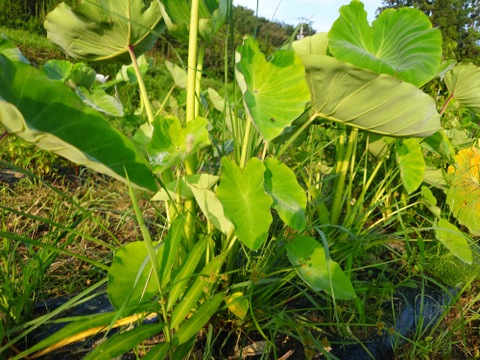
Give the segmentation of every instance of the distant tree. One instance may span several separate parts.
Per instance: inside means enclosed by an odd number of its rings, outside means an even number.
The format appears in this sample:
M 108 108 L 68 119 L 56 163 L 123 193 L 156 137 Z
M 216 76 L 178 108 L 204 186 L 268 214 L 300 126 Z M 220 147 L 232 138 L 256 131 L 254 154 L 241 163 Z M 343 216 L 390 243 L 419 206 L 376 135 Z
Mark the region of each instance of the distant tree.
M 64 2 L 72 6 L 78 4 L 81 0 L 0 0 L 0 26 L 10 27 L 14 28 L 27 30 L 39 34 L 44 34 L 43 23 L 44 17 L 60 3 Z
M 433 25 L 439 28 L 442 33 L 444 45 L 444 52 L 446 57 L 453 58 L 459 61 L 470 61 L 480 66 L 480 0 L 383 0 L 383 6 L 378 9 L 378 13 L 388 8 L 414 7 L 424 12 L 430 19 Z

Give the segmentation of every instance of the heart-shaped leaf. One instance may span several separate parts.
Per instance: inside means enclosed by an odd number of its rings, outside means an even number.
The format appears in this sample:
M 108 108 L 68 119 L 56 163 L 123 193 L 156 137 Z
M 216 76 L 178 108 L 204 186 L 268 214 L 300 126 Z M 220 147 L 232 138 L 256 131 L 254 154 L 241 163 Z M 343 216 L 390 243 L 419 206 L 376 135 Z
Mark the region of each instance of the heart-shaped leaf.
M 448 174 L 452 177 L 450 185 L 447 191 L 447 198 L 446 200 L 450 207 L 454 216 L 458 219 L 459 223 L 467 227 L 473 235 L 480 236 L 480 150 L 475 147 L 460 150 L 456 157 L 456 165 L 448 167 Z
M 146 301 L 151 301 L 151 298 L 159 291 L 153 279 L 151 262 L 149 258 L 144 241 L 137 241 L 126 244 L 118 250 L 113 259 L 108 272 L 108 284 L 107 291 L 110 301 L 115 309 L 119 309 L 123 306 L 125 302 L 132 305 Z M 157 251 L 157 260 L 160 264 L 162 257 L 162 251 Z
M 265 192 L 264 181 L 265 166 L 256 158 L 250 159 L 243 170 L 227 158 L 222 158 L 223 171 L 220 184 L 217 190 L 217 195 L 224 208 L 225 216 L 235 225 L 235 233 L 240 241 L 253 250 L 258 250 L 262 244 L 266 241 L 272 218 L 270 210 L 273 201 L 271 197 Z
M 294 120 L 304 112 L 305 106 L 309 99 L 308 87 L 304 77 L 304 69 L 299 58 L 293 51 L 279 50 L 272 55 L 270 61 L 266 60 L 264 55 L 260 51 L 256 42 L 252 38 L 246 37 L 243 45 L 237 48 L 236 57 L 236 78 L 242 92 L 246 108 L 257 129 L 265 140 L 269 141 L 280 135 L 285 128 L 291 125 Z
M 473 256 L 467 240 L 465 235 L 454 225 L 450 223 L 444 219 L 440 219 L 436 228 L 435 229 L 436 237 L 452 254 L 468 264 L 471 264 L 473 260 Z
M 355 292 L 350 280 L 345 274 L 338 263 L 332 260 L 327 256 L 324 248 L 313 238 L 309 236 L 300 235 L 288 244 L 287 249 L 288 258 L 294 267 L 295 265 L 298 274 L 310 287 L 316 291 L 324 291 L 337 299 L 351 299 L 355 297 Z
M 46 16 L 44 26 L 47 31 L 47 38 L 61 47 L 67 55 L 77 59 L 91 61 L 120 61 L 126 63 L 130 62 L 129 48 L 133 48 L 137 57 L 150 49 L 165 26 L 162 20 L 162 15 L 158 1 L 150 1 L 148 8 L 146 0 L 83 0 L 74 10 L 64 2 L 60 4 Z
M 299 231 L 303 230 L 306 225 L 306 221 L 305 212 L 307 200 L 305 192 L 299 184 L 293 171 L 286 165 L 276 159 L 270 158 L 265 161 L 267 171 L 265 173 L 265 189 L 272 197 L 274 201 L 272 207 L 276 210 L 283 221 L 292 228 Z
M 340 7 L 340 16 L 333 25 L 329 33 L 329 49 L 335 58 L 348 62 L 358 67 L 382 74 L 389 74 L 420 87 L 437 75 L 442 55 L 442 44 L 440 29 L 432 29 L 432 25 L 428 17 L 421 11 L 406 7 L 396 10 L 390 9 L 382 12 L 370 27 L 367 20 L 367 14 L 364 10 L 364 5 L 359 1 L 353 1 L 348 5 Z
M 384 74 L 376 74 L 370 71 L 360 69 L 331 57 L 323 55 L 313 55 L 301 54 L 302 60 L 305 66 L 307 79 L 312 97 L 312 103 L 318 116 L 379 134 L 403 137 L 411 136 L 426 137 L 438 131 L 440 127 L 440 119 L 434 100 L 413 85 Z
M 445 75 L 445 82 L 449 91 L 452 96 L 465 106 L 473 110 L 478 113 L 480 113 L 480 68 L 472 64 L 458 64 L 450 71 Z
M 100 114 L 83 104 L 76 94 L 59 81 L 51 80 L 41 71 L 21 62 L 12 62 L 0 53 L 0 124 L 9 132 L 46 150 L 51 151 L 72 161 L 121 180 L 127 183 L 126 172 L 132 183 L 151 190 L 157 190 L 156 182 L 147 162 L 136 149 L 132 142 L 108 123 Z M 16 111 L 11 109 L 16 106 Z
M 182 127 L 179 120 L 174 117 L 157 117 L 152 124 L 154 128 L 151 140 L 147 145 L 147 149 L 150 161 L 155 171 L 161 172 L 166 168 L 180 163 L 185 160 L 188 155 L 197 151 L 202 147 L 210 144 L 209 135 L 207 129 L 208 121 L 203 118 L 198 118 L 194 121 L 188 122 L 185 128 Z
M 397 140 L 396 147 L 395 145 L 396 160 L 399 167 L 403 186 L 409 194 L 417 190 L 423 182 L 426 166 L 423 152 L 418 139 L 411 138 L 409 139 Z

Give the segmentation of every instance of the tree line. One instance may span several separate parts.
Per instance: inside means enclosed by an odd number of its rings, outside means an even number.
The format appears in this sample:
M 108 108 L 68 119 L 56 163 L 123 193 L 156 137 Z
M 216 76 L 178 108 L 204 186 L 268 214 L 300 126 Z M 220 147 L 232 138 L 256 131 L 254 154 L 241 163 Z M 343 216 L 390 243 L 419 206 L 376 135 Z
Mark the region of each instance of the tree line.
M 240 6 L 233 6 L 232 11 L 228 18 L 233 27 L 227 22 L 219 32 L 213 43 L 205 47 L 205 68 L 217 75 L 221 75 L 224 70 L 224 62 L 225 46 L 228 46 L 230 53 L 241 43 L 245 35 L 252 35 L 256 37 L 262 50 L 266 53 L 270 53 L 287 42 L 296 31 L 296 26 L 282 22 L 270 21 L 262 17 L 257 17 L 253 10 Z M 24 30 L 41 35 L 46 35 L 43 26 L 43 22 L 46 15 L 56 7 L 59 3 L 64 2 L 73 7 L 77 5 L 82 0 L 0 0 L 0 26 Z M 158 39 L 155 50 L 165 58 L 174 60 L 179 56 L 186 59 L 187 51 L 187 44 L 180 43 L 166 32 Z M 303 24 L 303 31 L 305 35 L 314 34 L 310 24 Z

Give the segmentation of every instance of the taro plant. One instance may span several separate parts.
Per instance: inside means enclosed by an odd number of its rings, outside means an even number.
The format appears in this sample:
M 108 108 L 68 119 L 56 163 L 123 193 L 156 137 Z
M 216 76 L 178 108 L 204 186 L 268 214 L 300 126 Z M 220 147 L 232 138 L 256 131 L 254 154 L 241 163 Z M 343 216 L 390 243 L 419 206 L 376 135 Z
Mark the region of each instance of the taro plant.
M 440 132 L 440 117 L 434 99 L 420 89 L 441 70 L 441 37 L 425 15 L 415 9 L 387 10 L 370 27 L 362 2 L 354 1 L 340 9 L 340 16 L 328 34 L 322 33 L 288 44 L 266 58 L 253 38 L 246 37 L 235 53 L 235 77 L 243 99 L 243 107 L 229 106 L 228 93 L 223 104 L 223 117 L 217 124 L 202 112 L 201 98 L 204 47 L 229 16 L 230 0 L 157 1 L 127 0 L 84 0 L 75 10 L 62 3 L 45 20 L 48 37 L 73 58 L 83 61 L 117 61 L 131 64 L 138 85 L 145 122 L 130 139 L 109 125 L 96 101 L 91 100 L 96 93 L 91 81 L 82 89 L 76 75 L 91 73 L 82 65 L 56 61 L 47 65 L 44 72 L 32 67 L 6 38 L 0 38 L 0 123 L 11 134 L 128 184 L 143 240 L 118 248 L 109 269 L 107 291 L 115 312 L 77 320 L 59 332 L 17 356 L 42 353 L 95 331 L 104 331 L 133 322 L 141 326 L 115 334 L 92 352 L 88 358 L 113 358 L 133 348 L 152 335 L 163 331 L 165 341 L 151 349 L 146 358 L 182 357 L 191 350 L 197 332 L 224 307 L 240 319 L 254 313 L 250 295 L 257 279 L 244 280 L 240 275 L 258 252 L 281 251 L 292 265 L 284 270 L 297 275 L 313 290 L 337 300 L 355 300 L 356 291 L 352 277 L 353 252 L 340 256 L 334 244 L 344 240 L 334 228 L 364 230 L 371 214 L 388 217 L 392 210 L 387 204 L 399 194 L 407 209 L 406 195 L 416 192 L 425 180 L 424 149 L 440 153 L 449 142 Z M 146 89 L 138 59 L 164 30 L 188 42 L 187 74 L 176 68 L 186 90 L 185 118 L 163 114 L 163 107 L 155 108 Z M 152 239 L 137 204 L 138 190 L 164 205 L 167 233 L 163 239 Z M 334 162 L 326 165 L 321 157 L 302 163 L 292 145 L 315 140 L 319 133 L 333 144 Z M 468 263 L 468 244 L 461 235 L 444 242 L 447 248 Z M 311 170 L 329 172 L 331 183 L 312 176 Z M 380 182 L 377 177 L 393 158 L 394 166 Z M 141 325 L 143 320 L 158 317 L 157 323 Z M 441 242 L 447 237 L 441 232 L 438 237 Z

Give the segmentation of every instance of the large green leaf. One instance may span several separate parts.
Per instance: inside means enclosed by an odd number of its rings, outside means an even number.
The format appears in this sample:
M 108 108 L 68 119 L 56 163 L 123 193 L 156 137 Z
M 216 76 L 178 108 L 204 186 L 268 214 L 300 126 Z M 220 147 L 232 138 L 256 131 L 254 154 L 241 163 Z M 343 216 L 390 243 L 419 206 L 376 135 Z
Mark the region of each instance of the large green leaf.
M 290 261 L 296 268 L 298 274 L 310 287 L 316 291 L 324 291 L 337 299 L 351 299 L 355 297 L 355 291 L 349 279 L 343 271 L 338 263 L 330 259 L 325 250 L 315 239 L 309 236 L 299 235 L 287 245 L 287 253 Z
M 426 166 L 423 152 L 418 139 L 411 138 L 409 139 L 397 140 L 395 148 L 396 160 L 399 167 L 403 186 L 409 194 L 417 190 L 423 182 Z
M 155 171 L 161 171 L 170 166 L 179 164 L 186 159 L 187 156 L 205 146 L 210 144 L 209 135 L 207 129 L 208 121 L 203 118 L 198 118 L 194 121 L 188 122 L 186 127 L 182 127 L 179 120 L 174 117 L 157 117 L 153 123 L 154 130 L 151 140 L 147 145 L 147 149 L 150 161 Z
M 212 40 L 213 36 L 220 28 L 224 24 L 230 5 L 230 0 L 199 0 L 199 33 L 202 38 L 208 41 Z M 191 1 L 167 0 L 162 0 L 160 5 L 169 33 L 178 38 L 183 40 L 187 40 L 189 36 L 189 31 L 191 12 Z
M 112 61 L 130 62 L 131 59 L 127 49 L 132 48 L 137 56 L 149 50 L 154 44 L 158 36 L 164 27 L 159 1 L 152 1 L 147 8 L 145 0 L 83 0 L 77 7 L 73 9 L 65 3 L 60 4 L 46 16 L 44 26 L 47 31 L 47 37 L 62 48 L 66 54 L 74 58 L 89 61 L 101 61 L 105 60 Z
M 323 55 L 310 55 L 305 53 L 300 55 L 305 66 L 307 79 L 310 89 L 314 109 L 319 116 L 326 119 L 339 122 L 365 130 L 385 135 L 403 137 L 411 136 L 426 137 L 438 131 L 440 127 L 440 119 L 434 100 L 413 85 L 384 74 L 376 74 L 370 71 L 360 69 L 331 57 Z
M 451 177 L 449 186 L 447 192 L 447 197 L 446 202 L 450 207 L 454 216 L 458 219 L 459 223 L 467 227 L 472 234 L 478 236 L 480 235 L 480 150 L 475 147 L 460 150 L 456 157 L 456 165 L 448 167 L 448 172 Z
M 149 301 L 159 291 L 153 280 L 152 270 L 152 266 L 147 253 L 147 249 L 143 241 L 135 241 L 127 244 L 121 247 L 114 256 L 113 260 L 108 272 L 108 284 L 107 291 L 110 301 L 115 309 L 119 309 L 126 303 L 134 305 L 142 302 Z M 163 251 L 158 251 L 157 256 L 158 262 L 161 262 Z
M 440 219 L 436 228 L 435 229 L 436 237 L 452 254 L 468 264 L 471 264 L 473 260 L 473 256 L 466 237 L 456 226 L 448 222 L 448 220 Z
M 43 149 L 51 151 L 72 161 L 126 182 L 126 172 L 130 181 L 139 186 L 153 190 L 157 189 L 155 180 L 147 162 L 138 152 L 132 142 L 108 123 L 100 114 L 83 104 L 81 100 L 67 87 L 59 81 L 49 79 L 46 74 L 26 64 L 19 62 L 12 62 L 0 53 L 0 124 L 9 132 Z M 11 108 L 16 106 L 17 112 Z
M 235 225 L 235 233 L 240 241 L 253 250 L 258 250 L 262 244 L 266 241 L 270 225 L 272 221 L 270 210 L 273 200 L 265 191 L 264 184 L 264 174 L 266 169 L 262 162 L 256 158 L 250 159 L 244 169 L 240 169 L 237 165 L 227 158 L 222 158 L 223 171 L 220 184 L 217 190 L 217 195 L 224 208 L 225 216 Z
M 449 91 L 453 97 L 459 101 L 465 106 L 479 113 L 480 113 L 480 68 L 472 64 L 458 64 L 450 71 L 445 75 L 445 82 Z
M 276 159 L 270 158 L 265 161 L 267 171 L 265 173 L 265 187 L 267 191 L 272 197 L 274 201 L 272 206 L 278 213 L 281 219 L 288 225 L 294 229 L 300 231 L 304 229 L 306 225 L 306 219 L 305 212 L 307 201 L 305 192 L 299 184 L 293 171 L 286 165 Z
M 368 69 L 377 73 L 389 74 L 417 86 L 421 86 L 435 77 L 441 61 L 442 51 L 442 44 L 440 29 L 432 29 L 432 25 L 428 17 L 421 11 L 407 7 L 396 10 L 390 9 L 382 12 L 370 27 L 367 20 L 367 14 L 364 10 L 364 5 L 359 1 L 353 1 L 348 5 L 340 7 L 340 16 L 333 25 L 329 33 L 329 48 L 334 57 L 364 69 Z
M 308 87 L 304 78 L 304 69 L 299 58 L 294 51 L 280 50 L 274 53 L 268 62 L 260 51 L 256 42 L 251 38 L 247 37 L 244 41 L 243 45 L 237 48 L 236 57 L 236 78 L 242 92 L 246 107 L 257 129 L 264 139 L 268 141 L 280 135 L 285 128 L 291 125 L 294 120 L 304 112 L 305 106 L 309 99 Z

